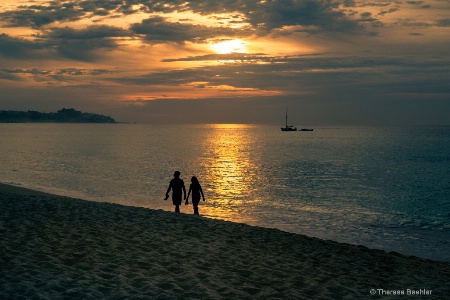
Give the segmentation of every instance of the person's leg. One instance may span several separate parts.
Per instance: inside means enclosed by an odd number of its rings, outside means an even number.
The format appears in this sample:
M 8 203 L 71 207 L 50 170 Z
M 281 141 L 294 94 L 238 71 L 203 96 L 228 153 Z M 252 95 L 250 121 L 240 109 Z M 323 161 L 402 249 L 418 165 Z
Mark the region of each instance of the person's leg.
M 199 215 L 198 206 L 200 200 L 198 199 L 194 199 L 193 197 L 193 201 L 192 201 L 194 209 L 194 213 L 195 215 Z
M 173 194 L 172 193 L 172 198 L 173 204 L 175 207 L 175 212 L 179 213 L 180 212 L 180 208 L 179 207 L 181 204 L 181 195 Z

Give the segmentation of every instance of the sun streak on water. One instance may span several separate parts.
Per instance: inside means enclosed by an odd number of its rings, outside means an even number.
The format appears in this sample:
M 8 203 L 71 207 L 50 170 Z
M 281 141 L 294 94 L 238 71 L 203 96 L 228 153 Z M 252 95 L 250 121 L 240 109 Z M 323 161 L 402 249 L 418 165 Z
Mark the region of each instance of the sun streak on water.
M 202 148 L 206 150 L 202 164 L 205 170 L 203 181 L 209 183 L 214 183 L 207 186 L 208 193 L 214 205 L 205 209 L 205 214 L 217 218 L 245 222 L 251 221 L 251 216 L 242 211 L 242 205 L 244 201 L 248 206 L 252 202 L 259 202 L 252 197 L 252 192 L 255 187 L 256 182 L 262 179 L 258 177 L 258 165 L 254 163 L 257 155 L 252 150 L 254 143 L 248 138 L 247 131 L 250 125 L 227 124 L 225 125 L 211 125 L 209 133 L 202 143 Z

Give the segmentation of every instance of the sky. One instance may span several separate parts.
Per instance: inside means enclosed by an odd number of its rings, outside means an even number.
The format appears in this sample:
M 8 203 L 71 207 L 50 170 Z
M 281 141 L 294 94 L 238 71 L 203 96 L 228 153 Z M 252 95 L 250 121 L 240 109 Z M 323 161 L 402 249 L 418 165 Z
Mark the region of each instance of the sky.
M 74 108 L 81 111 L 109 115 L 121 122 L 164 124 L 169 123 L 254 123 L 284 125 L 285 112 L 289 110 L 289 124 L 298 125 L 450 125 L 450 0 L 405 1 L 361 0 L 227 0 L 191 1 L 97 0 L 55 1 L 1 0 L 0 5 L 0 110 L 31 110 L 51 112 L 64 108 Z

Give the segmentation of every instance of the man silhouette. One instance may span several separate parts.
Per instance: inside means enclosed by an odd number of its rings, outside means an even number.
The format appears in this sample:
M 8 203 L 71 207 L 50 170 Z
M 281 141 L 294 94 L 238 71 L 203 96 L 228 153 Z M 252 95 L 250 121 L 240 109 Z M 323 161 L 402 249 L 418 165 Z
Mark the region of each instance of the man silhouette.
M 184 183 L 184 181 L 178 177 L 180 177 L 180 172 L 175 170 L 174 177 L 170 182 L 169 186 L 167 190 L 165 199 L 163 200 L 168 200 L 170 190 L 172 189 L 172 198 L 173 204 L 175 207 L 175 212 L 179 213 L 180 211 L 179 206 L 181 205 L 182 199 L 182 192 L 184 192 L 184 199 L 186 199 L 186 191 Z

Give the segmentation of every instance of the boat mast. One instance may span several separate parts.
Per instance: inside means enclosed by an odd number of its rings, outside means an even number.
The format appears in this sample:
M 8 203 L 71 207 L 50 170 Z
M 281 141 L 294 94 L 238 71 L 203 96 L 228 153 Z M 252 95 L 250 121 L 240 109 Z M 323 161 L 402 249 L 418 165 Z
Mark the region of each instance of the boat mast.
M 286 107 L 286 126 L 285 126 L 287 129 L 288 125 L 288 110 Z

